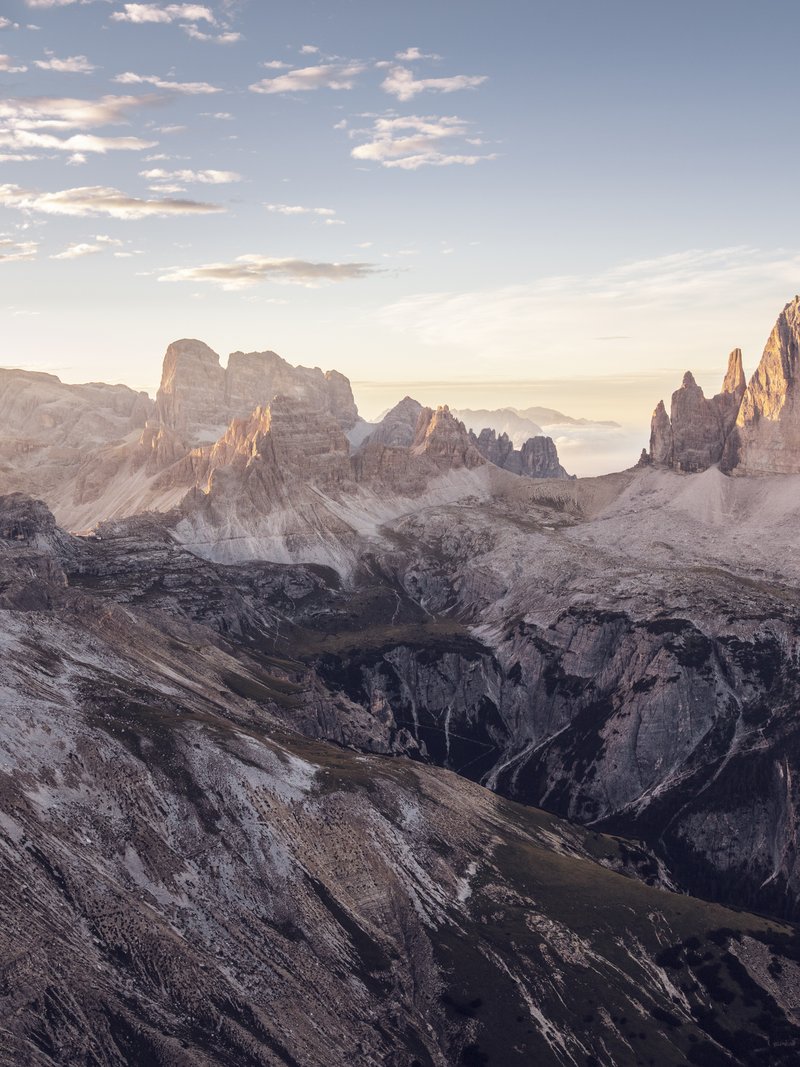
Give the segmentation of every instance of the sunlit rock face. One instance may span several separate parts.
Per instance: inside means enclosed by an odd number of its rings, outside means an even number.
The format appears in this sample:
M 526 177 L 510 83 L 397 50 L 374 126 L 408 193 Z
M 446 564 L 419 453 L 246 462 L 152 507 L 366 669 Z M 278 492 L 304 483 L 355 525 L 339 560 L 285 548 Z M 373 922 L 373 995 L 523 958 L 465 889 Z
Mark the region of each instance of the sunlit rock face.
M 797 381 L 800 368 L 800 297 L 796 297 L 783 310 L 767 342 L 760 362 L 744 393 L 733 433 L 726 452 L 725 464 L 734 474 L 783 474 L 800 472 L 800 386 Z
M 471 440 L 463 424 L 452 415 L 447 404 L 434 409 L 426 407 L 422 409 L 419 415 L 411 451 L 414 456 L 425 456 L 442 469 L 451 469 L 465 467 L 469 469 L 482 465 L 485 461 Z
M 505 432 L 498 435 L 494 429 L 485 428 L 477 436 L 470 431 L 470 439 L 482 456 L 497 466 L 512 473 L 532 478 L 569 478 L 570 476 L 560 463 L 556 446 L 552 438 L 543 435 L 529 438 L 518 450 Z
M 700 472 L 721 461 L 730 432 L 733 428 L 745 388 L 741 350 L 737 349 L 731 353 L 721 392 L 712 398 L 706 398 L 701 387 L 697 384 L 691 372 L 687 371 L 680 388 L 672 394 L 671 413 L 667 415 L 664 404 L 660 401 L 653 415 L 651 425 L 650 458 L 653 463 L 686 472 Z
M 220 437 L 231 420 L 247 417 L 257 406 L 267 404 L 275 395 L 287 395 L 330 414 L 347 430 L 357 421 L 357 411 L 349 381 L 337 371 L 322 372 L 319 368 L 293 367 L 273 351 L 245 353 L 238 351 L 231 354 L 226 369 L 221 367 L 218 355 L 200 340 L 181 340 L 169 345 L 165 356 L 161 384 L 157 398 L 157 418 L 160 423 L 183 436 L 189 444 L 211 443 Z

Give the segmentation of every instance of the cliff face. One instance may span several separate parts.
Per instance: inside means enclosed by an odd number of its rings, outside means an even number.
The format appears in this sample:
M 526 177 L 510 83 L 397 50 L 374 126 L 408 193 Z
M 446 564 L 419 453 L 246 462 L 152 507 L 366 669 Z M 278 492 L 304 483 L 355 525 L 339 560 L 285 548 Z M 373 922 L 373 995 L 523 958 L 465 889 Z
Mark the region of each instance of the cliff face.
M 685 373 L 681 388 L 672 395 L 671 412 L 668 417 L 663 402 L 659 403 L 653 415 L 651 426 L 650 457 L 653 463 L 686 472 L 699 472 L 707 469 L 722 459 L 726 444 L 733 428 L 745 389 L 741 350 L 737 349 L 731 353 L 721 392 L 712 398 L 706 398 L 690 371 Z
M 682 387 L 673 394 L 670 416 L 661 402 L 652 417 L 649 461 L 654 464 L 688 472 L 698 472 L 718 463 L 725 472 L 737 475 L 790 474 L 800 473 L 800 319 L 800 297 L 796 297 L 782 311 L 768 340 L 759 364 L 749 383 L 745 384 L 740 349 L 731 354 L 721 394 L 707 400 L 689 372 L 685 375 Z
M 745 391 L 726 455 L 726 465 L 734 474 L 800 473 L 800 302 L 799 296 L 784 307 L 768 340 L 758 367 Z
M 170 345 L 165 356 L 161 385 L 157 397 L 157 419 L 162 425 L 184 437 L 190 446 L 217 441 L 231 420 L 245 418 L 259 405 L 267 405 L 275 395 L 286 395 L 333 416 L 345 430 L 356 423 L 357 411 L 349 381 L 337 371 L 322 372 L 319 368 L 293 367 L 274 352 L 232 353 L 225 369 L 221 367 L 218 355 L 202 342 L 194 340 L 181 340 Z
M 521 448 L 516 449 L 506 433 L 497 434 L 494 429 L 484 428 L 477 436 L 470 430 L 470 439 L 483 457 L 497 466 L 514 474 L 532 478 L 550 478 L 565 479 L 571 477 L 560 463 L 556 446 L 551 438 L 543 435 L 530 438 L 524 442 Z

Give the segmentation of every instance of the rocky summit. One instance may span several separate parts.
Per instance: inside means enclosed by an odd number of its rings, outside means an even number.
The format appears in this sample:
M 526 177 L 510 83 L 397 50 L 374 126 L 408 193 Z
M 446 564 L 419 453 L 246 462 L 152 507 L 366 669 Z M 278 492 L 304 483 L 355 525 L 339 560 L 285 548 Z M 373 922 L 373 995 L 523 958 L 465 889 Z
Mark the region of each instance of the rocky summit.
M 661 401 L 653 414 L 648 460 L 654 464 L 688 472 L 699 472 L 717 464 L 728 474 L 800 474 L 800 409 L 797 396 L 797 381 L 800 346 L 800 295 L 783 309 L 767 342 L 759 364 L 749 383 L 745 383 L 740 349 L 731 353 L 721 392 L 712 398 L 706 398 L 690 372 L 686 373 L 681 387 L 673 395 L 670 415 Z
M 707 399 L 691 375 L 654 417 L 650 448 L 640 465 L 595 479 L 570 479 L 543 434 L 519 446 L 490 427 L 474 433 L 445 405 L 431 409 L 407 396 L 374 425 L 359 418 L 345 377 L 290 365 L 272 353 L 234 354 L 226 367 L 198 340 L 170 345 L 157 401 L 120 386 L 73 386 L 18 370 L 0 374 L 4 423 L 0 516 L 0 1064 L 303 1067 L 501 1065 L 787 1065 L 800 1057 L 800 873 L 796 852 L 800 803 L 800 598 L 800 450 L 794 436 L 798 301 L 785 308 L 749 385 L 735 350 L 720 393 Z

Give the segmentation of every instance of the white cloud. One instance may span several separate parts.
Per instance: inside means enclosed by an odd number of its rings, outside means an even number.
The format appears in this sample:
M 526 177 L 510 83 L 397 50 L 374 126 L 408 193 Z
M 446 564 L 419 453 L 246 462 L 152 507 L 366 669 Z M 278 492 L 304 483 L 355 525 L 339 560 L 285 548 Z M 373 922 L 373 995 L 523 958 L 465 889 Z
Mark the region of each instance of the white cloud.
M 24 260 L 30 260 L 36 258 L 37 248 L 37 242 L 30 241 L 20 242 L 6 235 L 0 235 L 0 263 Z
M 267 94 L 315 90 L 325 88 L 336 90 L 351 90 L 354 86 L 354 78 L 365 69 L 362 63 L 351 63 L 342 65 L 328 64 L 295 69 L 274 78 L 263 79 L 249 86 L 252 92 Z
M 52 134 L 23 129 L 13 129 L 9 130 L 0 128 L 0 147 L 19 150 L 32 149 L 48 149 L 78 153 L 104 154 L 109 151 L 139 151 L 155 146 L 157 142 L 144 140 L 134 137 L 106 137 L 90 134 L 75 134 L 63 139 Z
M 234 119 L 234 115 L 228 112 L 203 112 L 200 117 L 210 117 L 219 120 L 228 121 Z
M 411 47 L 403 51 L 395 54 L 395 58 L 401 61 L 411 62 L 421 60 L 439 60 L 443 57 L 435 53 L 424 53 L 417 47 Z
M 34 63 L 38 68 L 63 73 L 91 73 L 98 68 L 83 55 L 72 56 L 61 59 L 54 56 L 52 52 L 47 52 L 48 60 L 35 60 Z
M 141 75 L 131 72 L 126 72 L 114 77 L 114 81 L 119 84 L 149 84 L 160 89 L 188 95 L 205 95 L 219 93 L 221 89 L 205 82 L 188 82 L 184 83 L 166 80 L 157 76 Z
M 184 182 L 189 183 L 214 184 L 223 184 L 242 181 L 242 176 L 235 172 L 209 169 L 198 171 L 185 169 L 173 171 L 168 171 L 161 169 L 152 169 L 140 172 L 140 176 L 150 181 Z
M 310 214 L 320 216 L 332 216 L 336 214 L 335 210 L 321 207 L 309 207 L 298 205 L 276 204 L 267 204 L 265 206 L 269 212 L 285 215 L 301 215 Z
M 219 33 L 207 33 L 200 30 L 194 25 L 189 24 L 181 27 L 191 39 L 207 42 L 224 45 L 237 43 L 243 39 L 243 35 L 239 32 L 227 31 Z
M 391 69 L 381 86 L 384 91 L 404 102 L 410 100 L 416 95 L 424 91 L 432 91 L 447 93 L 476 87 L 487 81 L 487 76 L 479 76 L 457 75 L 448 77 L 428 78 L 417 79 L 409 68 L 398 66 Z
M 216 25 L 216 20 L 211 10 L 204 5 L 190 4 L 170 4 L 163 7 L 155 4 L 125 3 L 123 12 L 114 12 L 111 16 L 112 21 L 127 22 L 137 24 L 166 24 L 182 20 L 189 22 L 196 22 L 203 21 L 212 25 Z
M 301 46 L 300 51 L 301 54 L 316 54 L 320 52 L 319 47 L 309 44 L 305 44 Z
M 280 60 L 273 60 L 269 61 L 261 62 L 261 66 L 267 69 L 281 70 L 290 68 L 290 64 Z
M 286 258 L 275 258 L 251 254 L 238 257 L 231 263 L 215 263 L 189 268 L 172 268 L 158 279 L 162 281 L 212 282 L 227 291 L 236 291 L 250 287 L 264 280 L 308 286 L 364 278 L 379 272 L 379 268 L 370 263 L 324 263 Z
M 27 162 L 36 160 L 40 157 L 34 154 L 16 153 L 0 153 L 0 162 Z
M 49 257 L 55 260 L 71 260 L 101 253 L 111 247 L 121 247 L 123 242 L 105 235 L 96 235 L 91 242 L 73 243 L 61 252 Z
M 94 2 L 94 0 L 25 0 L 26 6 L 35 9 L 46 9 L 67 6 L 76 3 L 85 4 Z
M 423 166 L 474 165 L 482 160 L 495 158 L 494 154 L 479 155 L 453 151 L 451 147 L 451 141 L 465 139 L 469 129 L 468 124 L 455 116 L 409 116 L 399 117 L 391 115 L 375 119 L 370 135 L 372 139 L 352 149 L 351 156 L 356 159 L 377 162 L 385 167 L 415 170 Z
M 0 186 L 0 206 L 53 215 L 76 216 L 105 216 L 127 220 L 132 220 L 156 216 L 209 214 L 224 211 L 224 206 L 181 199 L 144 199 L 130 196 L 115 188 L 95 186 L 73 188 L 50 193 L 44 193 L 9 184 Z
M 24 73 L 28 68 L 24 65 L 14 65 L 12 58 L 8 55 L 4 54 L 0 54 L 0 72 L 9 73 Z
M 156 98 L 149 96 L 119 96 L 107 95 L 95 100 L 60 97 L 16 98 L 0 99 L 0 121 L 17 129 L 51 128 L 56 129 L 71 129 L 127 123 L 129 112 L 154 103 Z
M 0 30 L 13 29 L 19 29 L 19 24 L 10 20 L 6 17 L 0 15 Z

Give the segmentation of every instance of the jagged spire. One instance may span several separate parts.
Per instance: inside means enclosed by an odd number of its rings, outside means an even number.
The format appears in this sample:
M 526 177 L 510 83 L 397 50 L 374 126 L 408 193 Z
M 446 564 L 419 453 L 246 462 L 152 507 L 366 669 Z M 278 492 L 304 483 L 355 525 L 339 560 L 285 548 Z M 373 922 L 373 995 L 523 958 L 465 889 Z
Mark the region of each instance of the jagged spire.
M 722 390 L 723 394 L 737 395 L 740 401 L 744 393 L 746 386 L 742 360 L 742 353 L 741 349 L 737 348 L 730 353 L 725 377 L 723 381 Z

